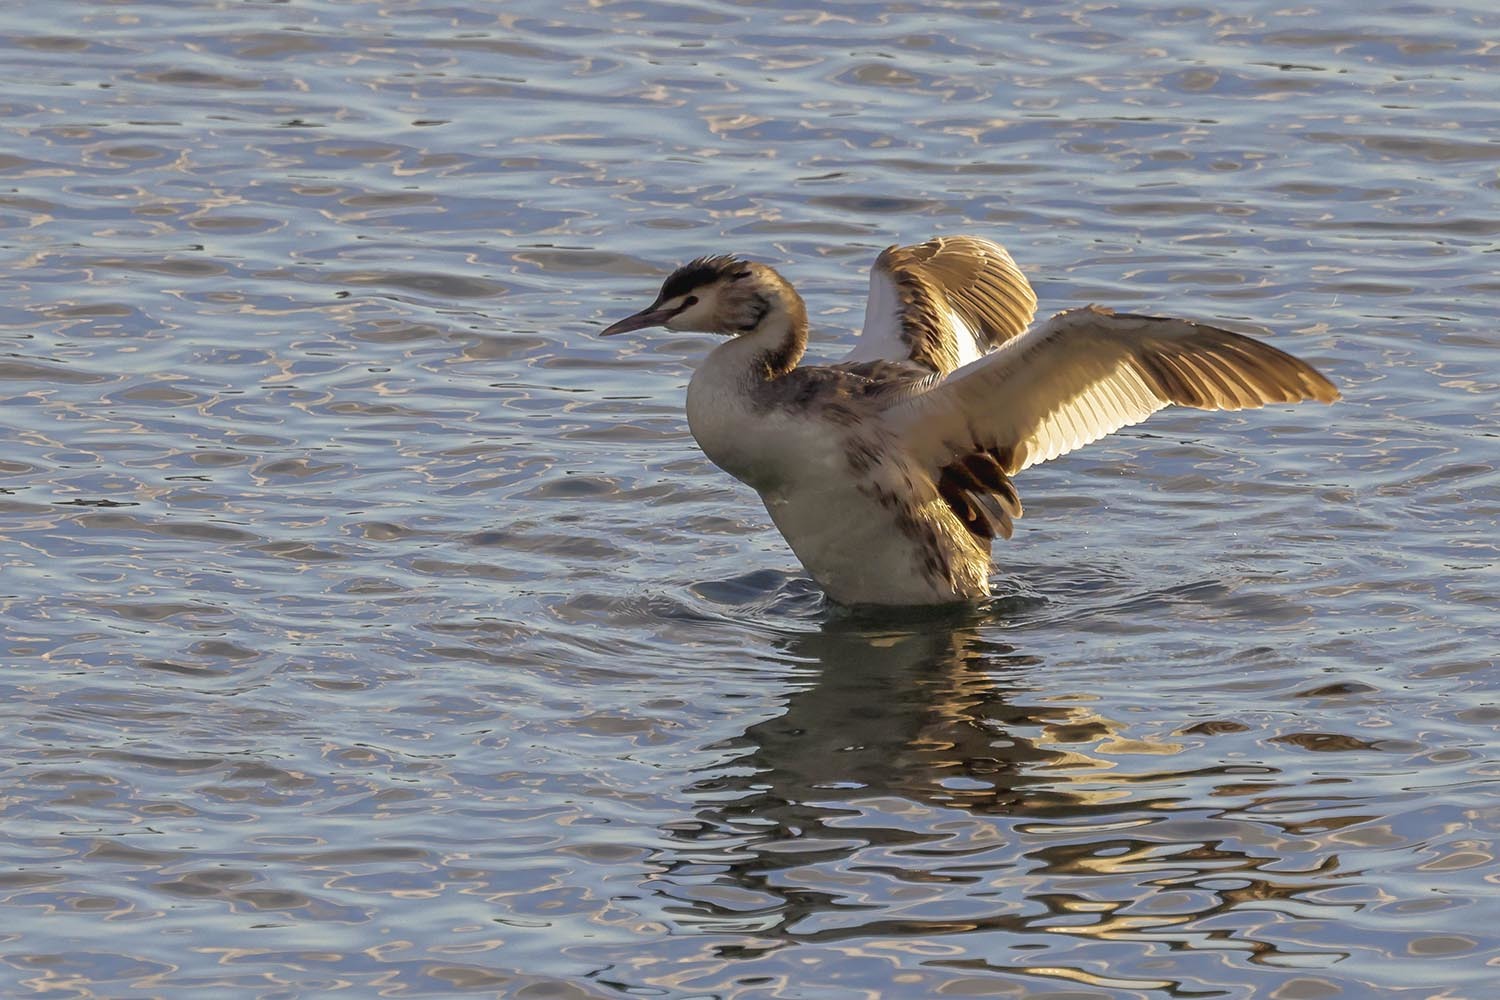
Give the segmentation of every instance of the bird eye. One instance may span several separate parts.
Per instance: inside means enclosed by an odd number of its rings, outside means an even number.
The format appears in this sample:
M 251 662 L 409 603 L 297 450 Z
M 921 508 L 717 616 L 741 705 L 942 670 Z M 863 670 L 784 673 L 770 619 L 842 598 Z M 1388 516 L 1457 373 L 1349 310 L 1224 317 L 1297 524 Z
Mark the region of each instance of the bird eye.
M 696 296 L 688 296 L 684 301 L 683 308 L 687 308 L 697 304 L 699 300 Z

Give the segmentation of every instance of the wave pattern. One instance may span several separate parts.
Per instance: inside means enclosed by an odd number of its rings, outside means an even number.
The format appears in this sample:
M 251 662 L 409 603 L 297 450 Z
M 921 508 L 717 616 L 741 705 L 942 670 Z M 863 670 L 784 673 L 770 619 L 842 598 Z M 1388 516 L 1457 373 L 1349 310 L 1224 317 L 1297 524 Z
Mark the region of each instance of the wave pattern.
M 0 992 L 7 996 L 1097 997 L 1481 997 L 1493 982 L 1497 517 L 1497 117 L 1499 16 L 1484 3 L 1336 11 L 1249 1 L 1224 12 L 1180 6 L 596 2 L 442 5 L 377 2 L 223 5 L 21 3 L 0 13 L 7 78 L 0 203 L 10 280 L 0 315 L 0 721 L 1 725 Z M 710 468 L 685 432 L 680 391 L 704 343 L 668 335 L 598 341 L 597 328 L 644 303 L 667 268 L 701 253 L 742 252 L 782 266 L 809 298 L 818 357 L 843 353 L 859 321 L 867 264 L 884 245 L 969 230 L 1006 243 L 1050 310 L 1091 301 L 1228 322 L 1315 361 L 1345 392 L 1332 411 L 1172 413 L 1025 475 L 1028 516 L 999 554 L 998 599 L 970 612 L 875 621 L 824 607 L 748 492 Z

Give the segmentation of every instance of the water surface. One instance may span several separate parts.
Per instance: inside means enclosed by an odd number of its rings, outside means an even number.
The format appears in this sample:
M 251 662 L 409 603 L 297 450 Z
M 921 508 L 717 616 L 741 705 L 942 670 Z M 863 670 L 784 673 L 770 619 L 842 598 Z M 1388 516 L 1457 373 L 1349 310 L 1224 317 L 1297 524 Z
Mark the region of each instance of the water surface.
M 1487 4 L 1383 4 L 1350 13 L 1245 1 L 1227 10 L 1149 5 L 589 3 L 21 3 L 0 14 L 7 144 L 0 152 L 0 226 L 8 263 L 0 326 L 1 732 L 0 992 L 8 996 L 1002 997 L 1484 997 L 1496 981 L 1497 562 L 1500 18 Z M 666 270 L 699 253 L 740 251 L 783 268 L 810 301 L 816 358 L 846 352 L 861 320 L 866 266 L 882 247 L 942 232 L 981 232 L 1009 246 L 1050 310 L 1088 302 L 1220 321 L 1310 359 L 1342 386 L 1344 403 L 1231 414 L 1173 411 L 1020 478 L 1027 516 L 997 552 L 996 600 L 969 612 L 867 617 L 826 607 L 747 490 L 709 466 L 685 431 L 681 391 L 706 342 L 662 333 L 600 342 L 598 327 L 647 303 Z

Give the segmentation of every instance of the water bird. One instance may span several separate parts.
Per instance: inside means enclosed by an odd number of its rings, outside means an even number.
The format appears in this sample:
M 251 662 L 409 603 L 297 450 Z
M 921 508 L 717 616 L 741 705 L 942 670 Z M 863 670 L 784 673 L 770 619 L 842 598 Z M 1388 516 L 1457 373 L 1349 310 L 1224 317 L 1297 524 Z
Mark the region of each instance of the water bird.
M 772 520 L 806 570 L 833 601 L 846 605 L 930 605 L 978 600 L 990 595 L 991 545 L 997 534 L 1008 539 L 1023 508 L 1012 477 L 1032 465 L 1053 459 L 1174 404 L 1215 411 L 1340 397 L 1334 385 L 1310 365 L 1257 339 L 1184 319 L 1120 313 L 1097 305 L 1071 308 L 1035 325 L 1036 295 L 1008 251 L 978 236 L 952 235 L 885 249 L 874 262 L 859 345 L 836 364 L 799 366 L 808 342 L 807 307 L 792 285 L 768 265 L 729 255 L 701 256 L 669 274 L 652 304 L 601 331 L 607 337 L 656 326 L 725 336 L 691 377 L 685 403 L 691 435 L 714 465 L 758 491 Z

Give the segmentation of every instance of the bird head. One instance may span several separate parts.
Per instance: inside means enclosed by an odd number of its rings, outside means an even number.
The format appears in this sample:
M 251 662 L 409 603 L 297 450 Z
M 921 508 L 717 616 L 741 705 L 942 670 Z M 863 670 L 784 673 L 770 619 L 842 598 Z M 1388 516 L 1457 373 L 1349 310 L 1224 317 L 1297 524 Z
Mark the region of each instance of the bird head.
M 654 302 L 644 309 L 613 324 L 601 332 L 601 336 L 610 336 L 660 325 L 670 330 L 705 332 L 733 336 L 752 333 L 791 289 L 770 267 L 728 255 L 698 258 L 676 269 L 664 282 Z

